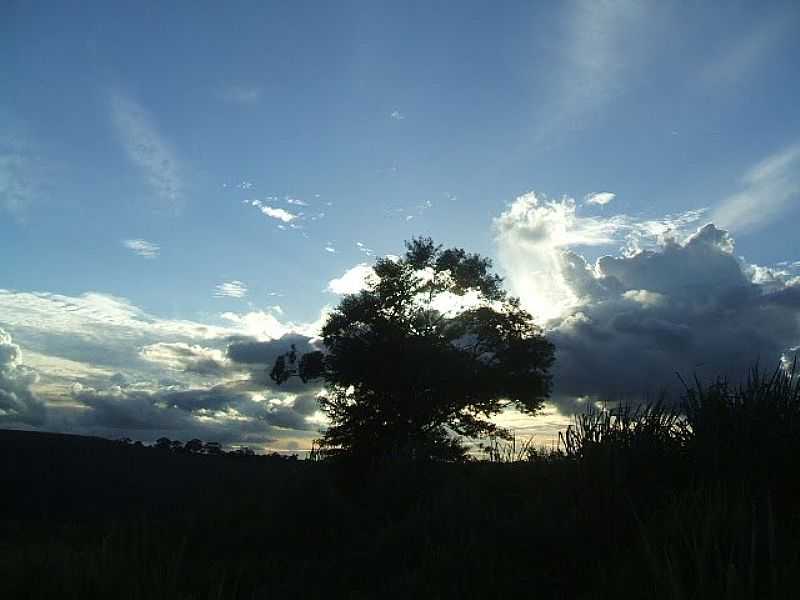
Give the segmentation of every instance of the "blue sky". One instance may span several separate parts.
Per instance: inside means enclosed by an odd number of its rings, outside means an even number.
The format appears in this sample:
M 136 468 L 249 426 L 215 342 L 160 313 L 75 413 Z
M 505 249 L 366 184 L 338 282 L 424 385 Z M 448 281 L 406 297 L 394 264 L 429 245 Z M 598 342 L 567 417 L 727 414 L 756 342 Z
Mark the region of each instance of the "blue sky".
M 0 287 L 4 292 L 0 325 L 22 358 L 13 363 L 43 405 L 100 411 L 69 386 L 76 383 L 101 394 L 103 377 L 121 373 L 154 402 L 161 368 L 181 377 L 184 388 L 215 383 L 191 378 L 184 365 L 146 348 L 156 344 L 187 344 L 209 360 L 226 361 L 224 335 L 254 336 L 264 342 L 284 332 L 310 334 L 324 307 L 339 301 L 329 282 L 377 256 L 401 252 L 403 240 L 421 234 L 494 257 L 509 286 L 541 320 L 592 313 L 595 305 L 572 289 L 560 262 L 564 250 L 576 252 L 591 264 L 604 254 L 629 258 L 635 250 L 660 249 L 671 235 L 680 246 L 709 221 L 728 232 L 736 248 L 713 242 L 737 259 L 750 284 L 765 285 L 765 276 L 792 288 L 800 249 L 796 228 L 800 212 L 800 41 L 800 9 L 795 2 L 702 4 L 630 2 L 492 3 L 488 2 L 184 3 L 133 5 L 11 2 L 0 8 Z M 174 329 L 177 322 L 220 328 L 216 341 Z M 547 228 L 546 243 L 529 244 L 535 227 Z M 131 328 L 117 339 L 106 336 L 108 324 Z M 60 414 L 62 429 L 87 428 Z M 277 429 L 262 439 L 292 437 Z M 143 336 L 141 322 L 158 329 Z M 107 423 L 95 431 L 115 432 Z

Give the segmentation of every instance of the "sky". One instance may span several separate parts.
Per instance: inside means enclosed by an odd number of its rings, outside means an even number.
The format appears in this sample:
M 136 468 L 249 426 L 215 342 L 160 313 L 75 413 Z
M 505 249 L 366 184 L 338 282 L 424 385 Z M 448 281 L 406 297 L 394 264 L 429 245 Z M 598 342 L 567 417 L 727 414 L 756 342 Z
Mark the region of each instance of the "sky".
M 360 286 L 376 257 L 402 253 L 404 240 L 421 235 L 491 257 L 509 292 L 518 295 L 557 346 L 552 403 L 534 420 L 504 414 L 501 422 L 548 439 L 588 400 L 650 394 L 676 385 L 674 371 L 710 377 L 739 371 L 757 360 L 775 365 L 800 345 L 800 77 L 800 6 L 795 2 L 736 3 L 624 2 L 294 2 L 57 3 L 10 1 L 0 6 L 0 425 L 142 439 L 193 437 L 280 451 L 306 450 L 323 423 L 311 387 L 271 387 L 263 369 L 292 342 L 311 349 L 328 309 Z

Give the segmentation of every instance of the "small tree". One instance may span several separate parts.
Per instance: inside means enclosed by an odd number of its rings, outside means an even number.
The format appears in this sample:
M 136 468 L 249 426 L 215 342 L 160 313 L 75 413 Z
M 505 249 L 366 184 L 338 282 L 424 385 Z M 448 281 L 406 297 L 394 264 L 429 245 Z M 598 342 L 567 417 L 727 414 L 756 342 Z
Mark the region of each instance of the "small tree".
M 319 443 L 322 456 L 341 454 L 358 457 L 398 457 L 449 460 L 463 459 L 466 451 L 460 437 L 509 436 L 489 419 L 511 405 L 528 414 L 535 413 L 549 393 L 553 348 L 515 298 L 508 297 L 501 287 L 502 279 L 490 272 L 491 260 L 457 249 L 443 249 L 427 237 L 406 242 L 407 253 L 400 259 L 378 258 L 374 268 L 375 275 L 360 293 L 346 296 L 328 318 L 321 332 L 326 352 L 310 352 L 298 358 L 295 349 L 277 359 L 269 375 L 279 384 L 296 375 L 304 381 L 323 379 L 326 391 L 319 404 L 331 423 Z

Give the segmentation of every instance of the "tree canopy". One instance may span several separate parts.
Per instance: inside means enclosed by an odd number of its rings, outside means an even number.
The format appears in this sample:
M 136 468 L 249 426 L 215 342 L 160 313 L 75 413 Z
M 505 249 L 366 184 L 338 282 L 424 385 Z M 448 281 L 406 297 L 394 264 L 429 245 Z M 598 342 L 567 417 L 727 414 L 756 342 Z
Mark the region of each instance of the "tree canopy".
M 296 375 L 304 381 L 323 380 L 326 390 L 319 403 L 331 423 L 319 442 L 322 455 L 344 454 L 360 457 L 397 457 L 451 460 L 463 458 L 466 450 L 461 438 L 508 437 L 508 433 L 489 419 L 510 405 L 530 415 L 538 410 L 549 393 L 554 349 L 518 301 L 501 289 L 502 279 L 491 271 L 491 260 L 458 248 L 444 249 L 429 238 L 417 238 L 407 243 L 404 257 L 378 259 L 364 291 L 345 296 L 321 329 L 325 351 L 297 355 L 294 349 L 276 360 L 270 375 L 279 384 Z

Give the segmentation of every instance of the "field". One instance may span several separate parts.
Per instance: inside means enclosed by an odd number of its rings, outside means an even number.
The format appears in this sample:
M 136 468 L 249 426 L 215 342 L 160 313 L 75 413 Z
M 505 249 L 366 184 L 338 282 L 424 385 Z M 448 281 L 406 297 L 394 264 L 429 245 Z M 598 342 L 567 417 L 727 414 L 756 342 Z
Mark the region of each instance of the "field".
M 689 420 L 664 407 L 590 414 L 577 421 L 557 453 L 497 446 L 493 461 L 463 463 L 352 464 L 295 460 L 277 457 L 189 454 L 86 437 L 13 431 L 0 431 L 0 511 L 0 596 L 10 598 L 472 598 L 521 596 L 555 598 L 797 598 L 796 575 L 800 570 L 800 487 L 797 472 L 798 429 L 796 388 L 773 386 L 764 377 L 742 392 L 701 390 L 690 405 Z

